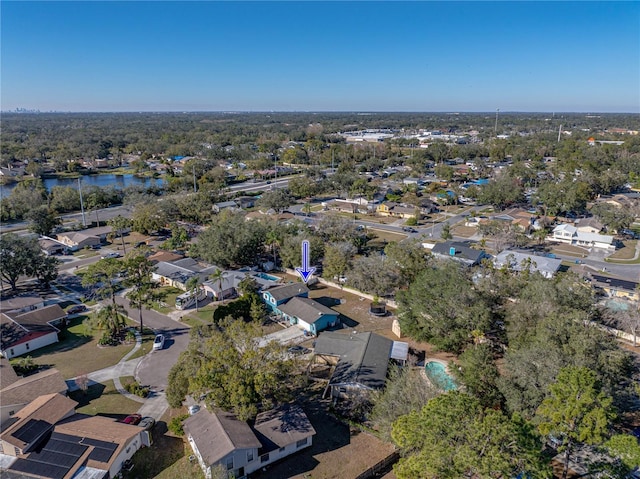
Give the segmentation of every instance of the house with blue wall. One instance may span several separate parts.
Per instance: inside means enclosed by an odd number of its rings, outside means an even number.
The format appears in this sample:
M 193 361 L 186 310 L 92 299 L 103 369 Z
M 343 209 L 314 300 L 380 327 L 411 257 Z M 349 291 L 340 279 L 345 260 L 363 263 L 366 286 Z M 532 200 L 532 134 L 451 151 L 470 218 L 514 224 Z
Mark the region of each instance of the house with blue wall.
M 285 303 L 279 306 L 279 310 L 287 321 L 314 335 L 321 331 L 334 326 L 338 323 L 338 319 L 339 313 L 331 309 L 312 299 L 304 297 L 293 297 Z
M 290 283 L 289 284 L 274 286 L 270 288 L 263 290 L 262 295 L 263 300 L 270 311 L 280 315 L 283 313 L 279 310 L 279 306 L 285 303 L 295 297 L 301 297 L 308 298 L 309 290 L 305 283 Z

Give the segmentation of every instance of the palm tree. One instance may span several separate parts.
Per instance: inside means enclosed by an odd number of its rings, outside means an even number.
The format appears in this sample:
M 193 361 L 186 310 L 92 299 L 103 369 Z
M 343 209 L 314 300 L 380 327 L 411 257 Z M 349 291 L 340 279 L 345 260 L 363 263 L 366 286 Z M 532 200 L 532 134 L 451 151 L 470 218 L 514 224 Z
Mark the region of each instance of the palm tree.
M 209 279 L 213 281 L 217 281 L 218 282 L 219 292 L 220 296 L 222 296 L 222 284 L 223 280 L 226 278 L 227 274 L 228 273 L 221 269 L 217 269 L 216 271 L 209 276 Z M 219 300 L 225 298 L 216 298 Z
M 109 304 L 100 309 L 95 316 L 95 323 L 98 328 L 108 330 L 113 338 L 117 335 L 125 324 L 124 308 L 122 306 Z
M 142 311 L 143 307 L 149 310 L 155 302 L 160 300 L 162 296 L 158 290 L 158 285 L 151 276 L 156 267 L 142 254 L 130 257 L 126 257 L 125 266 L 127 274 L 125 284 L 132 289 L 126 294 L 131 306 L 137 309 L 139 313 L 140 333 L 143 334 L 143 320 Z
M 196 305 L 196 313 L 199 309 L 198 302 L 198 295 L 200 287 L 201 281 L 200 276 L 196 274 L 187 280 L 186 285 L 185 283 L 186 288 L 194 294 Z
M 123 230 L 130 228 L 132 223 L 130 219 L 119 215 L 107 221 L 108 225 L 112 227 L 116 236 L 120 236 L 121 241 L 123 249 L 123 253 L 126 254 L 126 248 L 123 236 Z
M 277 263 L 276 249 L 280 246 L 280 235 L 275 229 L 271 229 L 273 230 L 268 231 L 266 235 L 265 245 L 268 247 L 271 246 L 272 248 L 274 259 L 274 267 L 276 267 Z

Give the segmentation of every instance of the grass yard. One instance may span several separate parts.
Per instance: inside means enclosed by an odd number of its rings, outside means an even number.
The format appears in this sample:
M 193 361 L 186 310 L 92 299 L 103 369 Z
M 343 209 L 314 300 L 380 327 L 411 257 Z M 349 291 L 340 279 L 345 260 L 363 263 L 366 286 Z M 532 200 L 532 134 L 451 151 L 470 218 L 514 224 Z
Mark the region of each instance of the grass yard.
M 140 348 L 128 358 L 130 359 L 135 359 L 143 356 L 150 352 L 152 349 L 153 342 L 155 338 L 155 334 L 154 331 L 145 327 L 142 336 L 142 343 Z M 128 325 L 135 327 L 138 332 L 139 330 L 139 324 L 128 321 Z
M 71 320 L 68 329 L 61 333 L 59 342 L 34 351 L 30 355 L 37 365 L 53 367 L 59 370 L 64 378 L 71 378 L 107 367 L 115 364 L 128 352 L 133 348 L 133 344 L 104 347 L 97 347 L 97 339 L 87 332 L 82 321 L 87 317 L 82 315 Z
M 164 295 L 164 299 L 159 303 L 155 303 L 153 309 L 163 314 L 167 314 L 175 310 L 175 301 L 177 296 L 185 292 L 181 290 L 173 287 L 159 287 L 159 292 Z
M 217 307 L 217 306 L 209 304 L 201 308 L 196 312 L 195 308 L 188 310 L 183 318 L 183 321 L 188 318 L 191 318 L 196 321 L 207 323 L 211 323 L 213 319 L 213 313 Z
M 72 253 L 73 256 L 79 259 L 84 259 L 96 256 L 99 254 L 99 251 L 94 250 L 90 249 L 82 249 Z
M 375 249 L 383 249 L 387 243 L 392 242 L 399 242 L 407 238 L 407 235 L 399 233 L 392 232 L 370 228 L 367 230 L 374 235 L 376 236 L 367 242 L 367 247 Z
M 115 419 L 121 419 L 130 414 L 136 413 L 140 407 L 140 403 L 129 399 L 119 393 L 116 389 L 112 380 L 106 381 L 108 382 L 91 385 L 85 393 L 79 390 L 69 393 L 69 397 L 79 403 L 75 412 L 92 415 L 99 415 L 111 417 Z
M 471 227 L 460 225 L 456 225 L 450 230 L 454 236 L 458 236 L 462 237 L 467 238 L 471 237 L 478 233 L 477 227 Z
M 583 248 L 571 245 L 565 244 L 560 244 L 552 246 L 551 252 L 557 254 L 573 256 L 578 258 L 582 258 L 588 256 L 588 250 Z
M 636 252 L 637 240 L 629 240 L 627 241 L 623 241 L 624 247 L 617 250 L 612 254 L 607 257 L 608 260 L 632 260 L 634 257 Z
M 153 445 L 148 448 L 142 448 L 133 456 L 132 460 L 134 467 L 132 471 L 122 473 L 125 479 L 141 478 L 172 479 L 181 479 L 185 478 L 196 479 L 205 479 L 197 461 L 190 462 L 189 458 L 193 453 L 188 443 L 181 437 L 176 436 L 167 430 L 167 425 L 173 417 L 184 414 L 184 409 L 169 409 L 152 429 Z

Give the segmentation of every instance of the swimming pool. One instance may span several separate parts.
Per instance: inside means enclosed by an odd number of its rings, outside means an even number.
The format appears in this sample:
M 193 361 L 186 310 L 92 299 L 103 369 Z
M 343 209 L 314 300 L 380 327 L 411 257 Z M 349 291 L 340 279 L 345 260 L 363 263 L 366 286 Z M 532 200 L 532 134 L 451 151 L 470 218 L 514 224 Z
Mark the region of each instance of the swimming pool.
M 266 273 L 259 272 L 255 275 L 262 279 L 272 281 L 278 281 L 281 279 L 278 277 L 274 276 L 266 274 Z
M 428 378 L 433 385 L 445 391 L 448 391 L 457 389 L 457 385 L 454 380 L 446 371 L 446 367 L 441 363 L 437 361 L 430 361 L 425 366 L 425 372 Z

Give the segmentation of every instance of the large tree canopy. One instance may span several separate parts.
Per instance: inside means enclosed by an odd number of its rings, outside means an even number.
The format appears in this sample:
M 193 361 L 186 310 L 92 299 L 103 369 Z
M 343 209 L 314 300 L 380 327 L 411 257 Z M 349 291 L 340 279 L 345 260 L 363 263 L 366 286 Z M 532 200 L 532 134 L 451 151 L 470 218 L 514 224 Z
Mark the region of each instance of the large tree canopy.
M 525 470 L 539 478 L 549 477 L 549 472 L 540 462 L 540 443 L 533 432 L 526 424 L 512 420 L 499 411 L 490 409 L 483 409 L 477 399 L 463 392 L 453 391 L 432 399 L 419 411 L 414 411 L 400 418 L 393 424 L 392 439 L 404 452 L 404 456 L 393 469 L 399 479 L 458 479 L 463 477 L 496 478 L 514 477 Z
M 36 239 L 18 236 L 12 233 L 8 233 L 0 236 L 0 277 L 10 285 L 13 290 L 17 290 L 17 281 L 21 276 L 36 277 L 45 283 L 48 283 L 57 277 L 57 259 L 45 256 Z
M 430 342 L 440 349 L 452 352 L 460 352 L 472 339 L 472 331 L 477 330 L 485 333 L 491 326 L 491 311 L 483 295 L 476 291 L 467 272 L 453 261 L 445 261 L 436 268 L 430 267 L 419 274 L 407 290 L 398 293 L 399 307 L 399 318 L 403 333 L 417 340 Z

